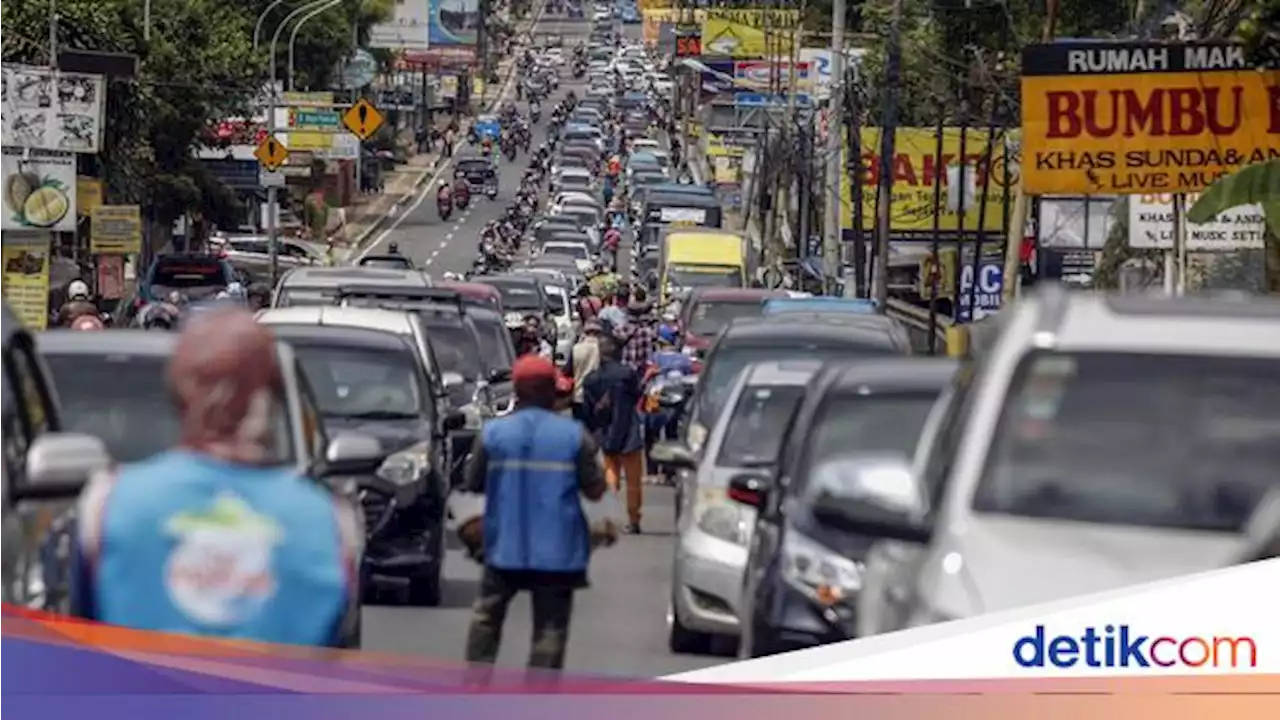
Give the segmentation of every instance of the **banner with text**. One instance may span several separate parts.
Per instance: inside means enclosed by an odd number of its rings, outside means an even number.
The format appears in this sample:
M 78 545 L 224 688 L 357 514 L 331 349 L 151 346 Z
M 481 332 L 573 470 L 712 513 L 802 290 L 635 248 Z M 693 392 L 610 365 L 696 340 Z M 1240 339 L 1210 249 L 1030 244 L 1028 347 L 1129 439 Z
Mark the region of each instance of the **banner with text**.
M 671 8 L 655 8 L 642 10 L 642 39 L 648 46 L 656 46 L 661 37 L 662 24 L 680 25 L 683 19 L 691 18 L 694 23 L 701 24 L 705 18 L 705 11 L 699 10 L 692 12 Z
M 1260 249 L 1264 248 L 1265 222 L 1262 208 L 1256 204 L 1234 208 L 1220 214 L 1209 223 L 1186 223 L 1187 250 L 1196 251 L 1231 251 L 1243 249 Z M 1173 194 L 1136 194 L 1129 198 L 1129 245 L 1136 249 L 1174 249 L 1174 201 Z M 1186 197 L 1186 208 L 1194 205 L 1199 195 L 1190 193 Z
M 944 128 L 941 159 L 936 155 L 937 135 L 935 128 L 900 128 L 896 131 L 890 224 L 892 232 L 930 232 L 934 229 L 935 179 L 941 179 L 939 230 L 945 233 L 955 232 L 962 226 L 960 208 L 964 206 L 963 227 L 967 230 L 978 230 L 980 214 L 985 231 L 1003 230 L 1005 199 L 1017 185 L 1019 169 L 1013 141 L 999 143 L 992 157 L 988 159 L 986 129 Z M 876 188 L 879 182 L 880 128 L 864 128 L 862 132 L 862 225 L 864 230 L 874 229 L 876 214 Z M 851 189 L 846 177 L 842 182 L 842 228 L 853 229 L 854 219 Z M 959 155 L 963 137 L 965 167 L 962 193 Z M 980 211 L 984 182 L 986 186 L 986 211 Z M 991 170 L 990 181 L 985 180 L 988 166 Z
M 796 62 L 793 68 L 789 60 L 773 60 L 764 59 L 739 61 L 733 64 L 734 87 L 741 90 L 767 91 L 771 86 L 772 81 L 775 76 L 784 91 L 791 89 L 808 93 L 812 88 L 809 63 L 803 62 Z
M 1218 43 L 1062 43 L 1024 48 L 1021 87 L 1026 190 L 1034 194 L 1133 194 L 1201 191 L 1221 175 L 1244 165 L 1280 157 L 1280 71 L 1258 71 L 1248 66 L 1243 47 Z
M 703 52 L 708 55 L 748 58 L 791 55 L 793 43 L 799 38 L 801 17 L 799 10 L 780 10 L 757 8 L 716 8 L 707 10 L 702 25 Z

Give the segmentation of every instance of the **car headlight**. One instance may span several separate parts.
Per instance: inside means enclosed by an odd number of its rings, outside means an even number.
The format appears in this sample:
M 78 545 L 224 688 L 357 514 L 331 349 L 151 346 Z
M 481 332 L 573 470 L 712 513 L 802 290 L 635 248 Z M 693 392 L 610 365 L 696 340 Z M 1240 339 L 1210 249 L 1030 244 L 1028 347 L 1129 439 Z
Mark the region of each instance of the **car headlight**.
M 700 423 L 696 422 L 691 422 L 688 428 L 687 439 L 687 443 L 689 447 L 695 454 L 700 451 L 707 438 L 708 432 L 706 427 Z
M 816 542 L 792 530 L 786 533 L 781 547 L 783 579 L 794 588 L 824 607 L 833 605 L 847 598 L 860 589 L 862 584 L 862 564 L 837 554 Z
M 408 451 L 403 451 L 390 455 L 385 459 L 376 472 L 378 477 L 394 485 L 402 487 L 414 484 L 423 476 L 428 465 L 428 459 L 420 453 Z
M 722 492 L 720 498 L 700 498 L 694 510 L 696 527 L 709 536 L 744 547 L 749 543 L 751 529 L 748 514 L 743 506 L 729 501 Z

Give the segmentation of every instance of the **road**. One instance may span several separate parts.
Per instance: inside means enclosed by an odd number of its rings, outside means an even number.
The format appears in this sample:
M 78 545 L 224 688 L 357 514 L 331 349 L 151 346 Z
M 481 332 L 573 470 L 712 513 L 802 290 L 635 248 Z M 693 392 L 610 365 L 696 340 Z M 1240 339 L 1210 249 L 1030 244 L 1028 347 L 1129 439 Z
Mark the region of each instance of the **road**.
M 644 535 L 623 537 L 619 545 L 599 552 L 590 569 L 591 587 L 577 595 L 566 668 L 576 673 L 632 677 L 654 677 L 726 662 L 724 657 L 672 655 L 667 648 L 666 615 L 669 595 L 674 526 L 674 493 L 667 487 L 645 486 Z M 481 568 L 459 552 L 449 551 L 445 565 L 444 603 L 438 608 L 366 606 L 363 619 L 365 649 L 461 662 Z M 469 211 L 442 224 L 436 214 L 433 190 L 419 206 L 410 208 L 377 242 L 396 241 L 401 249 L 437 276 L 447 271 L 461 272 L 472 265 L 479 228 L 502 212 L 524 166 L 522 162 L 503 170 L 499 200 L 480 199 Z M 531 615 L 527 597 L 518 598 L 508 615 L 499 666 L 522 667 L 530 649 Z M 564 33 L 568 48 L 587 38 L 588 23 L 551 20 L 543 20 L 538 30 Z M 627 26 L 627 35 L 639 40 L 640 26 Z M 571 87 L 584 91 L 566 76 L 561 92 Z M 537 127 L 534 138 L 543 138 L 543 127 Z

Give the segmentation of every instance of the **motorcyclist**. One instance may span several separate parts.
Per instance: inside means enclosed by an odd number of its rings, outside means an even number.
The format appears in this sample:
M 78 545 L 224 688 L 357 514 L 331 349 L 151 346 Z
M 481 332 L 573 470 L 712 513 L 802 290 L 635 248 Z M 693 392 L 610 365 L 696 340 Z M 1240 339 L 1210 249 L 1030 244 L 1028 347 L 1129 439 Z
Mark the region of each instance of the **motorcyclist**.
M 227 308 L 199 315 L 179 337 L 166 376 L 181 420 L 179 446 L 144 461 L 128 464 L 94 475 L 80 496 L 71 548 L 71 615 L 119 626 L 189 635 L 318 646 L 337 646 L 352 637 L 359 611 L 358 576 L 363 541 L 354 509 L 316 482 L 299 481 L 298 470 L 278 457 L 275 416 L 282 383 L 273 334 L 246 310 Z
M 387 251 L 388 255 L 398 256 L 402 254 L 401 253 L 397 242 L 392 241 L 388 243 Z
M 146 307 L 139 323 L 143 329 L 152 330 L 172 331 L 178 327 L 180 316 L 179 309 L 168 303 L 159 303 Z
M 442 180 L 439 184 L 437 191 L 437 202 L 440 207 L 450 206 L 452 202 L 452 191 L 448 181 Z
M 70 327 L 77 318 L 86 315 L 92 315 L 96 317 L 99 313 L 98 308 L 93 304 L 88 286 L 84 281 L 76 279 L 67 286 L 67 301 L 59 308 L 56 319 L 56 324 L 65 327 Z

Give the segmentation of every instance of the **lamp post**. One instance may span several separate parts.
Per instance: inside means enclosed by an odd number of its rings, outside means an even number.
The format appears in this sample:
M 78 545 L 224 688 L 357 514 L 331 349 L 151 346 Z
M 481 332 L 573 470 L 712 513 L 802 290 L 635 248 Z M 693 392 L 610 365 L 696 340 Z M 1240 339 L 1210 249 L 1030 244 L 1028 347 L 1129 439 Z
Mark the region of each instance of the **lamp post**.
M 324 4 L 302 17 L 294 26 L 289 38 L 288 49 L 287 83 L 289 91 L 294 91 L 295 70 L 294 63 L 296 40 L 301 27 L 315 17 L 327 11 L 340 4 L 343 0 L 327 0 Z
M 264 24 L 267 17 L 273 10 L 287 0 L 273 0 L 264 10 L 260 15 L 256 21 L 253 36 L 253 48 L 256 52 L 260 44 L 259 38 Z
M 281 35 L 286 27 L 296 18 L 318 8 L 335 2 L 335 0 L 311 0 L 313 1 L 291 11 L 277 27 L 273 35 L 270 47 L 270 80 L 267 112 L 269 133 L 273 138 L 277 129 L 275 112 L 277 104 L 277 74 L 276 51 Z M 277 188 L 273 185 L 267 188 L 267 205 L 268 213 L 267 224 L 270 277 L 272 286 L 276 284 L 279 275 L 277 238 L 278 202 Z

